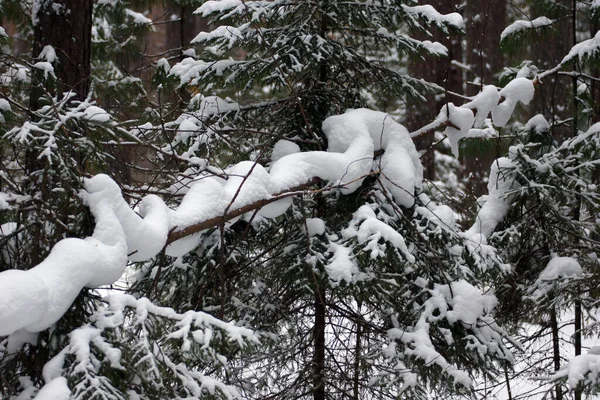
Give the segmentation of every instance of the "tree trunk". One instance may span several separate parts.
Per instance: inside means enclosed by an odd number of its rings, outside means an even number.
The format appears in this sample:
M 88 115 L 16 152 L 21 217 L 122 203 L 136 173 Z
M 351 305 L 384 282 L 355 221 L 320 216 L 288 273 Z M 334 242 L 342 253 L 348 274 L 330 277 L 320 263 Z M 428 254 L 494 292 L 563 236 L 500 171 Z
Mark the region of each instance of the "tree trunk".
M 575 307 L 574 336 L 574 340 L 575 354 L 576 356 L 581 354 L 582 346 L 582 334 L 581 330 L 582 328 L 581 324 L 582 320 L 582 315 L 581 300 L 575 300 Z M 582 391 L 580 387 L 576 387 L 574 393 L 575 391 L 575 400 L 582 400 Z
M 555 371 L 559 371 L 561 358 L 560 357 L 560 341 L 557 316 L 555 306 L 552 306 L 550 313 L 550 318 L 552 334 L 553 350 L 553 357 L 554 367 Z M 556 400 L 563 400 L 562 391 L 560 385 L 555 385 Z
M 92 15 L 92 0 L 56 0 L 52 1 L 40 1 L 40 8 L 34 18 L 35 23 L 33 55 L 37 57 L 44 47 L 49 45 L 54 48 L 57 58 L 54 68 L 59 82 L 56 94 L 73 91 L 77 100 L 83 100 L 87 96 L 90 85 L 90 66 Z
M 326 315 L 325 292 L 324 288 L 318 283 L 315 292 L 315 312 L 314 335 L 314 363 L 313 367 L 314 391 L 314 400 L 325 400 L 325 337 Z
M 445 37 L 438 29 L 433 32 L 433 39 L 422 34 L 413 35 L 416 38 L 422 40 L 433 40 L 441 43 L 448 48 L 448 56 L 439 58 L 428 56 L 423 60 L 412 60 L 409 66 L 409 75 L 437 84 L 452 92 L 462 93 L 462 72 L 453 64 L 451 60 L 462 60 L 462 51 L 461 40 L 458 35 L 454 35 L 449 38 Z M 410 132 L 420 128 L 435 119 L 444 104 L 454 101 L 444 96 L 437 96 L 433 94 L 426 95 L 427 102 L 426 106 L 420 102 L 409 105 L 405 123 Z M 429 179 L 435 179 L 434 151 L 429 151 L 421 158 L 424 168 L 424 178 Z M 446 0 L 436 0 L 428 2 L 442 14 L 452 13 L 456 11 L 453 3 Z M 434 133 L 415 138 L 415 144 L 418 150 L 427 151 L 434 141 Z
M 555 140 L 562 141 L 571 136 L 571 129 L 567 124 L 552 125 L 552 121 L 564 121 L 573 116 L 573 110 L 563 101 L 571 96 L 571 85 L 567 83 L 572 78 L 555 74 L 545 78 L 543 84 L 536 86 L 535 94 L 532 102 L 528 107 L 531 116 L 542 114 L 547 118 L 551 125 L 551 130 Z M 540 31 L 531 47 L 531 56 L 535 65 L 544 70 L 552 68 L 559 64 L 571 48 L 571 40 L 567 39 L 573 36 L 571 18 L 565 18 L 562 14 L 553 24 L 551 30 L 544 30 L 544 34 Z M 532 8 L 532 19 L 542 16 L 548 16 L 544 11 L 534 4 Z M 556 0 L 557 5 L 570 9 L 572 0 Z M 558 16 L 549 15 L 550 18 L 557 18 Z
M 504 63 L 504 58 L 500 49 L 500 36 L 506 24 L 506 0 L 474 0 L 469 2 L 465 11 L 466 23 L 466 55 L 465 60 L 468 67 L 466 74 L 467 80 L 466 93 L 471 96 L 476 95 L 484 85 L 494 84 L 494 75 L 502 70 Z M 464 178 L 468 180 L 468 190 L 471 198 L 476 199 L 487 192 L 487 185 L 485 181 L 492 162 L 502 154 L 501 143 L 497 141 L 494 147 L 482 143 L 482 139 L 470 139 L 467 153 L 462 157 Z
M 506 0 L 473 0 L 468 3 L 465 11 L 466 17 L 467 42 L 466 61 L 469 69 L 467 73 L 468 79 L 467 92 L 470 96 L 477 94 L 484 85 L 494 84 L 494 74 L 500 72 L 504 64 L 504 58 L 500 49 L 500 36 L 506 25 Z

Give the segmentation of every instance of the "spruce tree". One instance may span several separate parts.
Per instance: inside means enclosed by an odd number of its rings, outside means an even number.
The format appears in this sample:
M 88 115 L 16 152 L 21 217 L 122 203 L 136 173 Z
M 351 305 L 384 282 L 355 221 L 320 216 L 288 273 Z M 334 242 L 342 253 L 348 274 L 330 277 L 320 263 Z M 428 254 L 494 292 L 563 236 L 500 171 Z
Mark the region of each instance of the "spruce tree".
M 73 132 L 88 134 L 79 144 L 91 150 L 86 156 L 111 157 L 99 149 L 121 138 L 152 150 L 161 164 L 141 199 L 141 190 L 122 190 L 105 175 L 70 180 L 84 189 L 68 198 L 88 207 L 95 220 L 94 232 L 76 233 L 85 240 L 62 241 L 54 248 L 59 255 L 65 244 L 112 244 L 120 259 L 138 263 L 127 274 L 135 280 L 126 294 L 79 302 L 58 320 L 68 328 L 56 330 L 56 324 L 19 323 L 1 342 L 2 370 L 11 371 L 5 393 L 30 398 L 37 392 L 61 390 L 72 398 L 317 398 L 424 398 L 427 393 L 473 395 L 471 379 L 479 373 L 493 378 L 496 367 L 511 361 L 504 332 L 494 321 L 495 296 L 487 290 L 493 279 L 507 269 L 480 233 L 461 234 L 451 209 L 430 200 L 422 191 L 422 164 L 406 129 L 383 113 L 360 108 L 376 97 L 424 99 L 423 93 L 440 88 L 402 72 L 405 56 L 425 53 L 443 57 L 448 50 L 438 43 L 409 37 L 407 30 L 454 32 L 462 29 L 462 19 L 456 14 L 441 15 L 433 7 L 409 1 L 204 1 L 196 13 L 212 19 L 216 29 L 198 34 L 184 59 L 172 65 L 165 59 L 156 62 L 155 98 L 132 95 L 135 120 L 131 120 L 124 101 L 107 113 L 88 97 L 76 103 L 48 97 L 45 112 L 55 117 L 34 121 L 38 127 L 73 117 Z M 473 126 L 473 111 L 446 103 L 436 121 L 458 146 L 456 135 Z M 95 69 L 100 93 L 119 93 L 112 86 L 122 71 L 99 59 Z M 123 17 L 122 2 L 100 2 L 95 11 Z M 19 142 L 29 121 L 25 113 L 6 138 Z M 81 286 L 96 287 L 112 280 L 81 268 L 90 274 Z M 190 98 L 189 104 L 164 104 L 170 89 Z M 97 46 L 108 54 L 112 36 L 104 30 Z M 21 361 L 43 352 L 31 370 Z M 344 172 L 333 177 L 340 160 L 345 161 Z M 346 160 L 347 147 L 362 157 Z M 62 172 L 73 172 L 72 164 L 62 163 Z M 46 131 L 36 130 L 38 147 Z M 175 169 L 182 171 L 174 182 L 170 174 Z M 359 131 L 362 142 L 348 136 Z M 162 241 L 152 239 L 157 227 Z M 2 245 L 19 238 L 18 231 Z M 102 271 L 104 259 L 94 260 Z M 89 135 L 96 127 L 103 135 Z
M 241 354 L 227 378 L 244 389 L 244 397 L 294 397 L 334 398 L 350 392 L 354 398 L 370 397 L 423 396 L 428 389 L 469 392 L 469 376 L 460 368 L 492 370 L 491 359 L 511 359 L 502 342 L 502 332 L 485 312 L 490 311 L 494 298 L 479 294 L 475 288 L 488 274 L 501 271 L 501 263 L 492 254 L 482 255 L 476 246 L 469 246 L 456 231 L 452 216 L 445 218 L 437 214 L 449 212 L 418 193 L 409 193 L 410 201 L 398 203 L 383 183 L 390 178 L 377 172 L 382 156 L 376 153 L 373 173 L 353 195 L 323 183 L 295 198 L 288 213 L 275 219 L 266 219 L 255 211 L 236 222 L 201 231 L 200 248 L 174 261 L 160 259 L 142 268 L 135 290 L 182 310 L 192 307 L 212 311 L 221 318 L 237 320 L 261 334 L 265 352 Z M 322 123 L 329 117 L 364 105 L 373 95 L 422 99 L 422 93 L 437 88 L 389 67 L 390 56 L 401 62 L 405 56 L 428 52 L 443 57 L 445 50 L 441 45 L 408 37 L 404 29 L 456 31 L 462 28 L 459 15 L 441 15 L 429 6 L 418 7 L 408 2 L 347 2 L 325 1 L 289 3 L 241 1 L 237 2 L 207 2 L 196 11 L 220 25 L 212 32 L 201 32 L 193 42 L 204 49 L 198 58 L 188 58 L 170 68 L 167 78 L 198 93 L 185 114 L 178 118 L 179 132 L 171 148 L 178 157 L 188 157 L 192 167 L 186 171 L 182 189 L 192 180 L 216 175 L 241 155 L 265 166 L 287 152 L 324 150 L 330 147 Z M 472 321 L 458 321 L 444 314 L 458 304 L 453 293 L 465 290 L 490 307 Z M 343 263 L 352 272 L 344 275 L 335 272 Z M 193 134 L 184 136 L 184 127 L 196 126 Z M 392 118 L 381 129 L 394 129 Z M 385 236 L 387 229 L 400 236 Z

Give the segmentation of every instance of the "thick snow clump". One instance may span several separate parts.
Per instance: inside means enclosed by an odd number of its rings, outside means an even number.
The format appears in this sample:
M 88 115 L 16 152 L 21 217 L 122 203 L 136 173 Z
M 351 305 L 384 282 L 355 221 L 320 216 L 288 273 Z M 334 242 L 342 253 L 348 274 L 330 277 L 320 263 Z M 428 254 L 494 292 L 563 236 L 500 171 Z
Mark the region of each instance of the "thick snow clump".
M 177 209 L 171 209 L 156 195 L 148 195 L 142 201 L 136 214 L 125 201 L 117 184 L 106 175 L 98 175 L 84 181 L 85 190 L 81 195 L 95 218 L 96 226 L 93 235 L 85 239 L 67 238 L 56 244 L 47 259 L 28 271 L 10 270 L 0 273 L 0 336 L 13 334 L 18 331 L 39 332 L 53 325 L 67 310 L 83 287 L 93 288 L 114 283 L 122 274 L 128 261 L 145 261 L 159 254 L 165 247 L 170 233 L 223 215 L 230 211 L 273 197 L 309 182 L 316 177 L 328 182 L 331 187 L 344 193 L 351 193 L 360 187 L 364 179 L 375 170 L 381 175 L 381 184 L 400 206 L 411 207 L 414 203 L 414 194 L 422 185 L 422 168 L 418 154 L 407 130 L 386 114 L 365 109 L 357 109 L 326 119 L 322 125 L 329 144 L 328 151 L 299 152 L 292 143 L 279 143 L 272 165 L 268 168 L 250 161 L 241 162 L 225 171 L 229 179 L 206 175 L 193 182 Z M 166 246 L 167 255 L 179 256 L 189 252 L 199 244 L 200 236 L 195 233 Z M 270 204 L 259 212 L 263 217 L 274 218 L 284 213 L 291 204 L 291 196 Z M 357 234 L 378 228 L 375 216 L 365 214 Z M 403 250 L 407 258 L 411 258 L 401 237 L 393 232 L 382 231 Z M 316 219 L 308 222 L 310 234 L 323 234 L 324 228 Z M 347 259 L 342 248 L 336 250 L 339 263 Z M 384 149 L 384 154 L 374 162 L 374 153 Z M 339 279 L 351 279 L 350 275 L 342 274 Z M 329 268 L 337 269 L 335 262 Z

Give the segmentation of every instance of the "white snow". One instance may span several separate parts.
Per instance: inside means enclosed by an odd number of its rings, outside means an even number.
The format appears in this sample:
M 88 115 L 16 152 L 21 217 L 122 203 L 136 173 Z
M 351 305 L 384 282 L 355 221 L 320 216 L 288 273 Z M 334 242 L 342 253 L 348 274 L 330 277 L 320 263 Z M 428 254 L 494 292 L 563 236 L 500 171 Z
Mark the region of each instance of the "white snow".
M 67 384 L 67 379 L 63 377 L 57 377 L 50 382 L 45 385 L 38 393 L 34 400 L 69 400 L 71 397 L 71 392 Z
M 125 9 L 125 13 L 130 17 L 132 18 L 132 22 L 139 25 L 152 24 L 152 20 L 146 17 L 142 14 L 134 11 L 130 9 Z
M 250 161 L 241 162 L 227 169 L 228 180 L 206 175 L 192 183 L 177 209 L 169 209 L 161 199 L 154 195 L 145 196 L 139 206 L 139 216 L 124 200 L 117 184 L 106 175 L 98 175 L 84 181 L 85 191 L 80 195 L 96 219 L 94 234 L 86 239 L 65 239 L 57 243 L 46 260 L 28 271 L 10 270 L 0 273 L 0 304 L 11 304 L 0 309 L 0 335 L 8 335 L 22 329 L 28 332 L 37 332 L 48 328 L 61 317 L 84 286 L 93 287 L 114 283 L 124 271 L 127 261 L 145 261 L 157 255 L 165 246 L 169 233 L 221 216 L 226 212 L 263 200 L 271 200 L 273 196 L 309 182 L 315 177 L 328 181 L 332 188 L 347 194 L 359 188 L 373 167 L 381 174 L 382 188 L 388 191 L 399 205 L 409 207 L 414 204 L 414 192 L 422 185 L 422 169 L 417 151 L 405 128 L 384 113 L 360 109 L 328 118 L 323 124 L 323 132 L 327 135 L 329 146 L 327 152 L 319 151 L 287 154 L 275 161 L 269 169 Z M 357 213 L 353 234 L 374 251 L 378 251 L 378 238 L 382 238 L 399 250 L 409 262 L 415 261 L 401 235 L 384 222 L 378 220 L 371 208 L 361 207 Z M 167 255 L 178 256 L 187 253 L 199 244 L 199 234 L 194 234 L 172 243 L 166 249 Z M 93 121 L 106 121 L 111 117 L 99 107 L 83 102 L 72 114 L 82 114 Z M 263 209 L 260 214 L 271 219 L 282 214 L 290 206 L 292 198 L 286 197 Z M 344 266 L 340 279 L 348 277 L 348 260 L 342 248 L 337 248 L 332 269 L 341 272 L 337 265 Z M 380 160 L 373 165 L 374 150 L 385 150 Z M 310 223 L 317 233 L 323 229 L 316 220 Z
M 330 261 L 325 267 L 332 286 L 338 286 L 342 281 L 346 281 L 348 283 L 354 283 L 364 278 L 366 274 L 360 271 L 357 263 L 352 253 L 352 249 L 332 242 L 328 250 L 334 254 Z
M 453 155 L 458 158 L 459 152 L 459 140 L 468 137 L 488 137 L 496 135 L 496 131 L 488 120 L 488 115 L 492 114 L 493 124 L 500 127 L 506 125 L 518 103 L 528 104 L 532 100 L 534 93 L 534 87 L 532 81 L 522 76 L 513 80 L 500 90 L 492 85 L 485 86 L 482 91 L 466 103 L 459 107 L 451 103 L 445 104 L 434 121 L 411 134 L 413 138 L 432 129 L 437 129 L 441 124 L 446 126 L 444 133 L 447 137 Z M 478 129 L 485 125 L 484 129 Z
M 356 237 L 360 244 L 366 244 L 365 250 L 371 250 L 371 257 L 375 259 L 384 253 L 385 248 L 378 243 L 380 238 L 391 244 L 411 263 L 415 263 L 415 258 L 410 252 L 402 235 L 384 222 L 379 220 L 372 209 L 368 205 L 363 205 L 355 212 L 352 222 L 349 227 L 343 230 L 342 234 L 344 238 L 349 238 Z
M 487 85 L 482 88 L 482 91 L 478 94 L 469 102 L 461 106 L 476 110 L 476 115 L 474 125 L 476 128 L 480 127 L 484 124 L 490 113 L 498 104 L 501 95 L 498 92 L 498 88 L 492 85 Z
M 533 99 L 534 93 L 534 87 L 532 81 L 526 78 L 521 77 L 513 80 L 500 90 L 499 94 L 502 101 L 492 111 L 492 118 L 495 125 L 500 127 L 506 125 L 519 101 L 526 105 Z
M 576 57 L 579 57 L 580 59 L 591 56 L 600 50 L 600 31 L 598 31 L 593 38 L 584 41 L 573 46 L 567 55 L 563 59 L 560 64 L 563 64 L 571 60 Z
M 600 355 L 595 354 L 591 353 L 576 356 L 569 360 L 568 364 L 552 376 L 552 380 L 559 380 L 566 377 L 569 385 L 573 388 L 575 388 L 584 383 L 593 383 L 597 384 L 600 380 Z
M 538 134 L 550 131 L 550 125 L 546 119 L 542 114 L 537 114 L 528 121 L 524 127 L 524 130 L 528 131 L 532 131 Z
M 438 12 L 435 8 L 430 5 L 411 6 L 402 5 L 403 9 L 407 14 L 415 16 L 419 16 L 424 18 L 439 25 L 445 23 L 453 26 L 459 29 L 464 29 L 464 21 L 461 15 L 457 13 L 452 13 L 445 15 Z
M 97 106 L 91 105 L 84 109 L 84 118 L 89 121 L 101 123 L 108 122 L 111 117 L 109 113 L 103 109 Z
M 54 63 L 56 61 L 57 57 L 56 52 L 52 46 L 48 45 L 46 45 L 42 50 L 39 55 L 38 59 L 43 59 L 50 63 Z
M 9 270 L 0 273 L 0 304 L 10 305 L 0 308 L 0 335 L 8 335 L 18 330 L 23 329 L 29 332 L 36 332 L 46 329 L 57 321 L 66 311 L 84 286 L 95 287 L 112 283 L 120 277 L 127 263 L 127 248 L 122 228 L 110 204 L 100 197 L 89 202 L 90 210 L 97 221 L 93 236 L 85 239 L 65 239 L 56 244 L 47 258 L 37 266 L 27 271 Z
M 561 278 L 563 279 L 573 277 L 582 277 L 583 272 L 581 267 L 577 260 L 571 257 L 553 257 L 538 278 L 538 281 L 553 281 Z
M 451 150 L 454 156 L 458 158 L 459 152 L 458 142 L 463 138 L 467 136 L 475 120 L 475 117 L 471 109 L 464 107 L 456 107 L 453 103 L 449 103 L 441 109 L 441 113 L 445 113 L 450 125 L 444 130 L 450 144 Z
M 0 210 L 6 210 L 10 209 L 10 205 L 8 202 L 9 198 L 10 200 L 10 195 L 6 193 L 2 192 L 0 192 Z M 0 230 L 0 235 L 2 235 L 2 233 Z
M 236 10 L 242 10 L 244 6 L 243 2 L 240 0 L 222 0 L 218 1 L 208 1 L 203 4 L 193 13 L 200 14 L 205 17 L 212 13 L 219 12 L 227 11 L 232 9 Z
M 5 30 L 1 25 L 0 28 L 0 37 L 8 37 Z
M 318 235 L 323 235 L 325 232 L 325 223 L 322 219 L 318 218 L 307 218 L 306 221 L 306 225 L 308 232 L 309 237 L 315 236 Z
M 5 99 L 0 99 L 0 111 L 11 111 L 11 107 L 9 102 Z
M 468 231 L 464 233 L 466 238 L 477 243 L 486 243 L 488 238 L 506 214 L 510 205 L 510 196 L 506 195 L 510 191 L 518 188 L 519 186 L 509 171 L 515 166 L 509 158 L 500 158 L 492 163 L 488 185 L 488 194 L 486 202 L 479 211 L 474 223 Z
M 481 294 L 479 290 L 464 280 L 459 280 L 450 284 L 451 290 L 446 287 L 440 289 L 448 299 L 448 303 L 453 309 L 446 311 L 446 317 L 450 323 L 454 323 L 458 321 L 468 325 L 474 325 L 479 317 L 489 312 L 495 308 L 497 304 L 496 296 Z
M 191 43 L 196 44 L 201 44 L 204 42 L 209 41 L 215 38 L 222 38 L 228 40 L 228 48 L 230 49 L 234 47 L 237 41 L 244 37 L 244 32 L 250 27 L 250 23 L 246 23 L 236 27 L 232 26 L 220 26 L 216 28 L 209 32 L 200 32 L 195 38 L 191 40 Z
M 44 72 L 44 77 L 46 78 L 50 75 L 54 76 L 54 69 L 52 65 L 56 60 L 57 56 L 55 51 L 53 47 L 49 45 L 45 45 L 38 57 L 38 58 L 46 61 L 39 61 L 33 64 L 33 68 L 39 69 Z
M 560 284 L 565 283 L 574 278 L 581 278 L 583 275 L 583 270 L 577 260 L 571 257 L 561 257 L 554 255 L 546 267 L 540 274 L 536 281 L 529 291 L 532 299 L 539 300 L 543 298 Z
M 206 96 L 201 100 L 197 117 L 205 118 L 210 117 L 214 115 L 223 114 L 229 112 L 234 112 L 239 110 L 239 104 L 229 100 L 223 99 L 217 96 Z
M 275 162 L 281 158 L 290 154 L 298 153 L 301 151 L 299 147 L 296 143 L 286 140 L 281 139 L 275 144 L 273 148 L 271 157 L 271 161 Z
M 543 16 L 533 19 L 535 20 L 518 20 L 514 22 L 510 25 L 504 29 L 500 36 L 500 40 L 503 41 L 507 37 L 516 33 L 521 32 L 528 29 L 533 29 L 550 25 L 555 22 Z

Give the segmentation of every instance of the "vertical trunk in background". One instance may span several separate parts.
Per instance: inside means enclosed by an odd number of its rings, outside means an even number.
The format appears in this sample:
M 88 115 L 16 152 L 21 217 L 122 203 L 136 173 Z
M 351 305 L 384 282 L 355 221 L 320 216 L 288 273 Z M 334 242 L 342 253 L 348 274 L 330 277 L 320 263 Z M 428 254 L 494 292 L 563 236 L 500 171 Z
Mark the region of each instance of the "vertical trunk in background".
M 33 7 L 34 41 L 32 48 L 33 56 L 38 57 L 45 46 L 52 46 L 56 54 L 56 59 L 53 64 L 58 86 L 51 87 L 43 81 L 43 73 L 34 69 L 32 79 L 33 83 L 30 100 L 30 109 L 35 110 L 40 109 L 40 97 L 47 93 L 60 98 L 62 93 L 73 91 L 75 100 L 83 100 L 87 96 L 90 85 L 90 67 L 92 16 L 92 0 L 36 0 Z M 49 201 L 52 197 L 51 189 L 56 186 L 47 172 L 47 163 L 39 158 L 39 149 L 31 148 L 26 151 L 25 162 L 26 173 L 31 182 L 31 189 L 35 192 L 41 194 L 42 200 Z M 31 266 L 40 262 L 48 251 L 45 247 L 48 242 L 45 238 L 47 234 L 41 223 L 36 223 L 33 234 L 34 242 L 30 248 Z M 53 234 L 57 237 L 62 237 L 63 227 L 68 225 L 69 216 L 74 211 L 58 207 L 54 216 L 63 223 L 56 224 L 57 231 Z M 45 218 L 43 210 L 39 208 L 40 221 Z M 78 159 L 79 164 L 83 168 L 84 160 Z M 63 182 L 63 189 L 68 189 L 67 185 Z M 80 158 L 80 154 L 74 154 L 73 157 Z M 38 207 L 42 207 L 40 202 Z
M 58 61 L 55 65 L 55 73 L 59 81 L 57 92 L 62 93 L 72 90 L 76 95 L 75 99 L 82 100 L 87 96 L 90 84 L 90 66 L 92 15 L 92 0 L 56 0 L 52 1 L 38 0 L 37 4 L 39 8 L 34 16 L 34 38 L 33 55 L 37 56 L 46 45 L 52 46 L 56 53 Z M 38 101 L 34 97 L 32 105 Z
M 594 36 L 600 29 L 600 8 L 595 11 L 594 19 L 592 18 L 589 31 L 590 37 L 594 37 Z M 600 101 L 595 101 L 592 105 L 593 110 L 590 116 L 590 124 L 600 121 Z M 600 99 L 600 81 L 595 80 L 591 80 L 590 88 L 591 92 L 591 99 Z M 597 63 L 596 66 L 591 68 L 591 75 L 595 77 L 600 77 L 600 67 Z
M 448 56 L 440 58 L 426 56 L 424 60 L 412 59 L 408 67 L 408 74 L 416 78 L 421 78 L 439 85 L 452 92 L 462 93 L 462 72 L 450 61 L 455 60 L 462 61 L 462 55 L 461 37 L 454 34 L 449 39 L 436 29 L 433 36 L 433 40 L 439 42 L 448 48 Z M 410 131 L 414 131 L 432 121 L 438 114 L 443 105 L 448 101 L 460 104 L 460 101 L 450 98 L 446 99 L 444 95 L 427 94 L 427 103 L 413 103 L 408 105 L 405 124 Z M 435 179 L 434 151 L 429 151 L 421 158 L 424 168 L 424 179 Z M 446 0 L 435 0 L 427 2 L 443 15 L 456 11 L 454 3 Z M 415 145 L 419 151 L 427 150 L 434 143 L 434 134 L 432 133 L 415 139 Z M 420 34 L 413 37 L 422 40 L 432 40 L 432 38 Z
M 532 19 L 543 16 L 555 20 L 552 26 L 552 30 L 545 30 L 544 34 L 540 33 L 536 37 L 535 42 L 531 44 L 531 56 L 534 64 L 543 70 L 550 69 L 559 64 L 571 48 L 571 38 L 573 34 L 571 30 L 571 0 L 554 0 L 557 5 L 563 7 L 556 15 L 549 15 L 547 10 L 543 9 L 536 5 L 532 5 Z M 565 124 L 553 126 L 552 121 L 565 121 L 573 116 L 573 109 L 565 104 L 565 99 L 571 98 L 572 87 L 569 83 L 572 77 L 555 74 L 545 78 L 543 84 L 537 86 L 533 100 L 528 107 L 532 116 L 542 113 L 551 124 L 551 131 L 555 140 L 562 141 L 572 136 L 572 126 Z
M 465 10 L 466 30 L 466 55 L 465 59 L 468 69 L 466 73 L 467 80 L 466 93 L 471 96 L 477 94 L 484 85 L 495 84 L 495 74 L 500 73 L 504 65 L 504 58 L 500 49 L 500 36 L 506 25 L 507 0 L 470 0 Z M 468 187 L 469 195 L 475 199 L 487 193 L 487 185 L 484 179 L 489 171 L 492 162 L 500 156 L 501 150 L 499 141 L 492 147 L 489 141 L 483 142 L 479 139 L 470 140 L 468 149 L 463 160 L 465 178 L 468 177 Z
M 504 64 L 504 58 L 500 50 L 500 36 L 506 25 L 506 0 L 471 0 L 465 9 L 466 31 L 466 63 L 469 69 L 467 73 L 468 82 L 467 87 L 467 95 L 476 95 L 480 90 L 482 85 L 494 84 L 496 73 L 500 72 Z
M 552 334 L 553 350 L 553 356 L 554 370 L 559 371 L 561 366 L 560 345 L 560 340 L 558 322 L 558 318 L 555 307 L 553 304 L 550 313 L 550 321 Z M 555 385 L 555 400 L 563 400 L 562 389 L 560 385 Z
M 326 306 L 325 299 L 326 293 L 325 288 L 321 285 L 317 284 L 315 292 L 315 311 L 314 334 L 314 361 L 313 369 L 314 389 L 313 400 L 325 400 L 325 339 L 326 317 Z

